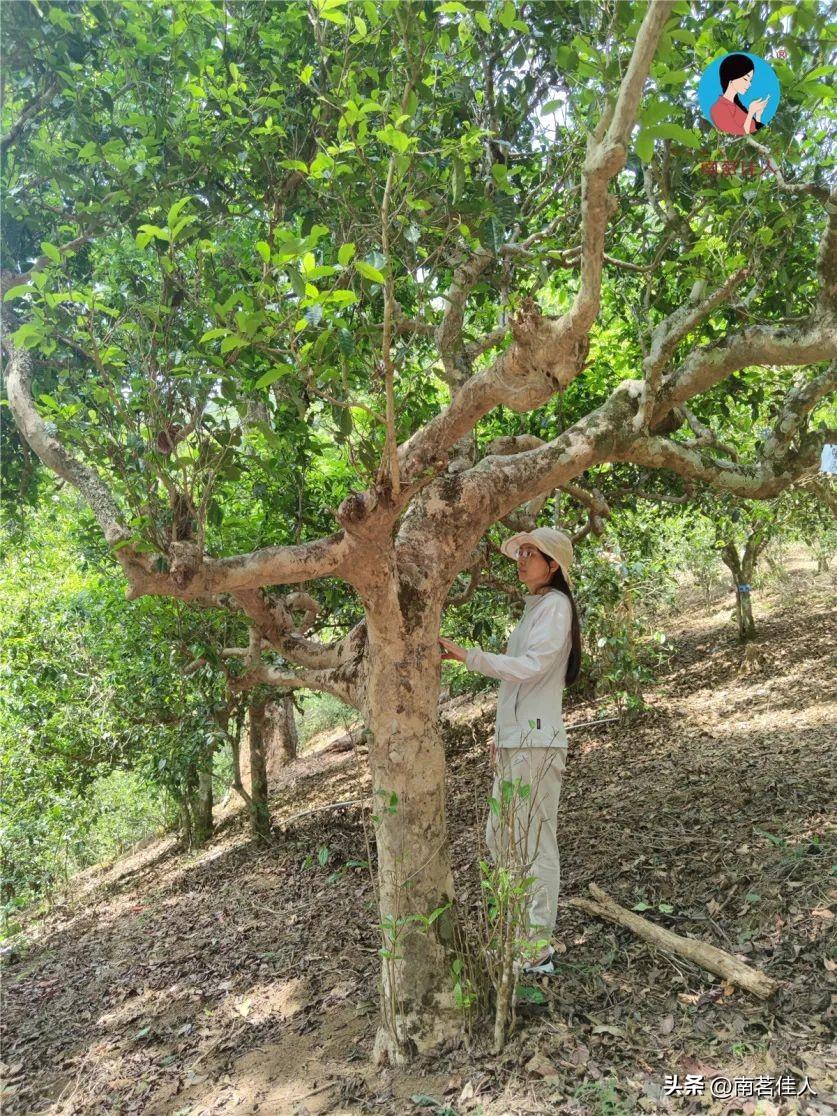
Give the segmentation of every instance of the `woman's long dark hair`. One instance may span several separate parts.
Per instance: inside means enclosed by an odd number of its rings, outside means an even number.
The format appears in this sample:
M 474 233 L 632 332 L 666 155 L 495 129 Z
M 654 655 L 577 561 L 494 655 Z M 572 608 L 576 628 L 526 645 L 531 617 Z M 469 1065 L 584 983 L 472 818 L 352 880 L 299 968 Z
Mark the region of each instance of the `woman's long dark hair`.
M 569 585 L 560 565 L 547 583 L 552 588 L 564 593 L 570 601 L 572 616 L 571 634 L 572 638 L 572 645 L 565 676 L 565 685 L 572 685 L 577 679 L 579 674 L 581 661 L 581 633 L 577 607 Z M 543 552 L 539 551 L 546 562 L 555 561 L 551 557 Z
M 746 55 L 738 53 L 729 55 L 720 63 L 719 76 L 722 92 L 725 93 L 730 82 L 746 75 L 755 69 L 754 64 Z M 742 102 L 738 94 L 735 94 L 733 101 L 744 113 L 748 114 L 748 109 Z M 766 126 L 752 117 L 757 130 Z

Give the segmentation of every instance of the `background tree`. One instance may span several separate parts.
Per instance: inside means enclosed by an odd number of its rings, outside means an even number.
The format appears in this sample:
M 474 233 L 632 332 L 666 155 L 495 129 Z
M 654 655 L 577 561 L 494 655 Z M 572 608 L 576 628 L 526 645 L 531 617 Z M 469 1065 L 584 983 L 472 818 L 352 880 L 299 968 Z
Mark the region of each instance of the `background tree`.
M 218 669 L 187 670 L 199 649 L 204 655 L 233 637 L 234 625 L 223 612 L 190 609 L 178 601 L 148 598 L 130 605 L 113 575 L 112 561 L 77 497 L 64 491 L 30 512 L 23 526 L 12 521 L 3 530 L 0 621 L 0 776 L 4 809 L 1 843 L 6 913 L 49 892 L 72 871 L 119 851 L 123 843 L 146 833 L 143 826 L 180 817 L 186 843 L 211 835 L 211 826 L 199 829 L 213 796 L 206 788 L 202 812 L 197 790 L 221 741 L 215 720 L 225 701 L 223 674 Z M 115 808 L 125 824 L 107 831 L 106 812 Z M 137 796 L 137 809 L 127 807 L 119 787 Z

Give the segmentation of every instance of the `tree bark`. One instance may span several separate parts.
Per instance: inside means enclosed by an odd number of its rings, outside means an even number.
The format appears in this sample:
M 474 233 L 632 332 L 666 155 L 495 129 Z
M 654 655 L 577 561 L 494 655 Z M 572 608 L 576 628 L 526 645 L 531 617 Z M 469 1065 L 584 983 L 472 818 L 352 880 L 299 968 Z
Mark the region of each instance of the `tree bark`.
M 743 643 L 755 637 L 756 633 L 752 609 L 751 594 L 752 584 L 758 559 L 765 549 L 770 539 L 770 529 L 763 522 L 749 530 L 743 551 L 740 556 L 736 545 L 730 541 L 721 548 L 721 557 L 733 575 L 736 594 L 736 611 L 739 641 Z
M 267 700 L 251 702 L 249 710 L 249 725 L 250 795 L 248 803 L 253 837 L 260 842 L 269 842 L 271 835 L 271 828 L 268 798 L 268 782 L 265 749 L 266 739 L 265 735 Z
M 736 596 L 736 613 L 739 641 L 743 643 L 755 636 L 755 628 L 750 595 L 751 588 L 750 579 L 754 571 L 754 555 L 748 538 L 744 560 L 739 554 L 734 542 L 727 542 L 721 550 L 721 558 L 732 574 Z M 748 556 L 750 561 L 745 563 Z
M 403 585 L 398 608 L 385 621 L 377 612 L 367 613 L 370 645 L 368 698 L 365 712 L 370 731 L 369 754 L 373 785 L 373 815 L 378 857 L 380 922 L 385 952 L 381 983 L 382 1021 L 375 1044 L 375 1060 L 402 1063 L 417 1053 L 428 1052 L 461 1035 L 462 1017 L 455 1001 L 451 977 L 454 891 L 449 852 L 445 804 L 445 758 L 438 714 L 441 660 L 438 643 L 439 605 L 422 608 L 423 601 L 406 599 Z
M 737 598 L 737 607 L 739 638 L 739 642 L 746 642 L 756 636 L 750 589 L 743 590 L 740 586 L 736 588 Z
M 295 716 L 295 708 L 291 692 L 286 690 L 278 700 L 269 702 L 266 709 L 265 724 L 265 751 L 267 759 L 267 768 L 274 772 L 296 759 L 298 750 L 298 734 Z
M 187 797 L 184 795 L 178 800 L 178 806 L 181 842 L 185 849 L 191 849 L 193 840 L 191 811 Z
M 212 774 L 213 756 L 211 750 L 207 749 L 193 778 L 190 793 L 190 807 L 192 823 L 192 842 L 194 846 L 202 846 L 210 841 L 214 833 Z

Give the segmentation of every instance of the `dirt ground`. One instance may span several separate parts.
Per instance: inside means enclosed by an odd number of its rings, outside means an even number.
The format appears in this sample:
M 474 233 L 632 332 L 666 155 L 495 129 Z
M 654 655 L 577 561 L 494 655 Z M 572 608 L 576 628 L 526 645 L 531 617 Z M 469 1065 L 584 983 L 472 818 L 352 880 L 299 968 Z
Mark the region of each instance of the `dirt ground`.
M 520 1005 L 516 1031 L 502 1056 L 490 1055 L 484 1029 L 467 1046 L 404 1071 L 371 1066 L 379 948 L 362 804 L 294 817 L 318 805 L 363 799 L 371 792 L 361 754 L 335 751 L 323 737 L 273 787 L 274 846 L 261 850 L 249 841 L 244 814 L 228 807 L 211 848 L 188 855 L 162 839 L 78 878 L 73 897 L 27 929 L 8 960 L 4 981 L 4 1113 L 189 1115 L 422 1113 L 446 1116 L 557 1113 L 687 1112 L 772 1114 L 837 1112 L 837 923 L 835 631 L 834 578 L 807 569 L 754 599 L 759 636 L 755 660 L 743 661 L 725 595 L 708 604 L 698 601 L 662 622 L 673 651 L 633 722 L 573 730 L 560 810 L 562 897 L 585 895 L 590 881 L 660 925 L 719 946 L 782 982 L 780 993 L 764 1003 L 689 963 L 562 903 L 558 924 L 559 973 L 536 984 L 533 1003 Z M 466 907 L 476 907 L 494 701 L 487 695 L 445 705 L 451 826 L 458 890 Z M 769 1078 L 751 1098 L 712 1099 L 710 1080 Z M 664 1074 L 702 1075 L 705 1091 L 689 1097 L 664 1095 Z M 568 701 L 568 725 L 597 719 L 601 705 Z M 781 1078 L 803 1095 L 775 1096 Z

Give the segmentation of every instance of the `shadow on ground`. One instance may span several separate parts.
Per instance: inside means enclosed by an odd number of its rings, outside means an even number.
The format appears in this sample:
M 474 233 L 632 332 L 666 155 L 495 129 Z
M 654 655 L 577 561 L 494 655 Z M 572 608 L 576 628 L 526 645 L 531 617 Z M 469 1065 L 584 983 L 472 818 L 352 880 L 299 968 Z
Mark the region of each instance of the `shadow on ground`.
M 560 811 L 562 896 L 581 895 L 593 881 L 628 908 L 642 903 L 647 918 L 735 953 L 782 982 L 781 994 L 761 1004 L 678 957 L 652 950 L 629 933 L 563 904 L 558 921 L 559 976 L 537 986 L 539 1004 L 521 1010 L 516 1031 L 501 1058 L 491 1057 L 482 1041 L 406 1071 L 373 1070 L 369 1059 L 377 1018 L 378 938 L 362 806 L 290 818 L 307 808 L 370 794 L 362 757 L 350 752 L 303 757 L 288 773 L 272 802 L 276 838 L 268 850 L 250 843 L 243 812 L 227 818 L 211 848 L 196 854 L 179 853 L 171 840 L 150 846 L 80 880 L 77 898 L 31 928 L 12 956 L 4 982 L 5 1113 L 142 1113 L 147 1114 L 420 1112 L 410 1097 L 430 1096 L 454 1113 L 682 1111 L 684 1102 L 661 1095 L 664 1072 L 807 1078 L 819 1095 L 773 1102 L 765 1112 L 829 1111 L 824 1098 L 836 1081 L 828 1045 L 835 1023 L 833 784 L 837 706 L 825 683 L 834 675 L 833 591 L 827 579 L 809 580 L 803 594 L 761 598 L 758 664 L 744 661 L 724 610 L 710 604 L 670 620 L 675 651 L 648 697 L 648 708 L 630 724 L 601 725 L 573 733 Z M 476 920 L 493 704 L 484 694 L 471 706 L 459 704 L 448 720 L 449 810 L 458 889 L 466 916 Z M 593 703 L 569 703 L 571 723 L 596 719 Z

